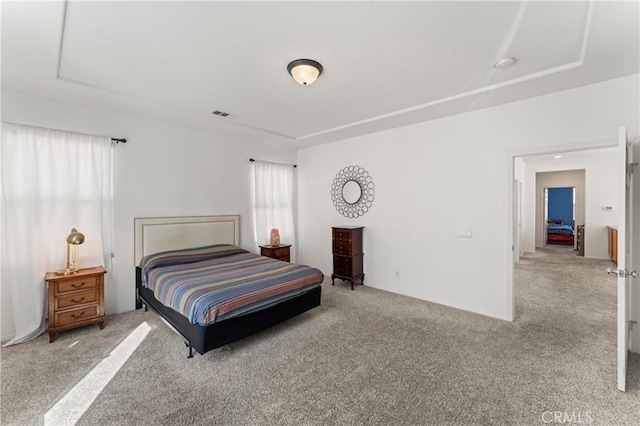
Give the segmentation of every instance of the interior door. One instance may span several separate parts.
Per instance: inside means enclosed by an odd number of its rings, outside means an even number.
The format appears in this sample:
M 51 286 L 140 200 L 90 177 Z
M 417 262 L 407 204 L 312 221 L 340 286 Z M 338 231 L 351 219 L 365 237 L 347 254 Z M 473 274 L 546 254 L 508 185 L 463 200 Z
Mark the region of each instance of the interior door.
M 631 158 L 632 152 L 627 141 L 626 128 L 621 127 L 618 134 L 618 150 L 619 160 L 618 167 L 619 213 L 618 236 L 618 259 L 617 270 L 608 271 L 617 275 L 617 306 L 618 370 L 617 386 L 619 390 L 624 392 L 626 388 L 627 361 L 629 346 L 629 293 L 630 281 L 636 273 L 631 270 L 630 236 L 632 235 L 632 174 Z

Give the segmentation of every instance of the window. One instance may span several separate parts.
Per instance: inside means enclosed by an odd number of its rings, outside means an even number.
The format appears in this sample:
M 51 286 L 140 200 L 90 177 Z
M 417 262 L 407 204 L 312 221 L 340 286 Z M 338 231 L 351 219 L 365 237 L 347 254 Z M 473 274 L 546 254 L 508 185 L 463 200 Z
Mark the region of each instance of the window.
M 46 272 L 63 269 L 66 259 L 66 236 L 74 226 L 87 237 L 84 244 L 77 251 L 78 268 L 102 265 L 110 270 L 112 235 L 112 142 L 109 138 L 8 123 L 2 123 L 2 142 L 0 151 L 1 227 L 2 320 L 12 322 L 15 336 L 10 343 L 20 343 L 44 332 L 45 296 L 44 276 Z
M 269 243 L 271 229 L 275 228 L 279 230 L 281 243 L 295 245 L 294 208 L 294 168 L 290 165 L 258 161 L 254 161 L 254 200 L 255 240 L 256 246 Z M 292 259 L 294 256 L 294 251 L 292 251 Z

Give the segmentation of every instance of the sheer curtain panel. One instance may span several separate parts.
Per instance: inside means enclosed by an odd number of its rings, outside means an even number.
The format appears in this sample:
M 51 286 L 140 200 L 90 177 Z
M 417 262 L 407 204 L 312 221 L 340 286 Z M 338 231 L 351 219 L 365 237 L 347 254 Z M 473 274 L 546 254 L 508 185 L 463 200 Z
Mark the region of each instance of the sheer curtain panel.
M 0 150 L 1 226 L 1 267 L 2 325 L 3 337 L 14 336 L 6 345 L 23 342 L 39 335 L 45 330 L 46 296 L 44 278 L 45 272 L 63 269 L 66 258 L 66 237 L 74 226 L 87 237 L 84 244 L 76 247 L 77 258 L 76 267 L 81 268 L 102 265 L 110 272 L 112 252 L 112 157 L 113 144 L 109 138 L 2 122 L 2 138 Z
M 254 207 L 255 229 L 255 246 L 269 244 L 271 229 L 278 228 L 282 244 L 295 244 L 294 210 L 294 169 L 292 165 L 281 164 L 261 161 L 255 161 L 253 165 L 254 169 Z M 295 250 L 291 250 L 291 255 L 294 262 Z

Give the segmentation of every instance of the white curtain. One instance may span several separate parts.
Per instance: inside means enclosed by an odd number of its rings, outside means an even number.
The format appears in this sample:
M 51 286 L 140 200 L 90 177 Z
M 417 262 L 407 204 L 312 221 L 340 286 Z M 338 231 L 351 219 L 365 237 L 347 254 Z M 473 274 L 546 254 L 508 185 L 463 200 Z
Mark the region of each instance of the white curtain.
M 39 335 L 44 331 L 47 306 L 44 276 L 46 272 L 63 269 L 66 261 L 66 237 L 74 227 L 85 235 L 85 243 L 75 247 L 76 267 L 81 268 L 102 265 L 109 271 L 111 267 L 113 231 L 112 222 L 112 142 L 109 138 L 7 123 L 2 123 L 2 139 L 0 153 L 1 220 L 0 225 L 2 320 L 13 322 L 14 337 L 7 345 L 23 342 Z M 7 329 L 3 323 L 3 334 Z
M 279 231 L 281 244 L 291 244 L 295 246 L 294 204 L 294 167 L 290 165 L 259 161 L 254 161 L 254 202 L 255 236 L 256 246 L 270 244 L 270 230 L 276 227 Z M 292 261 L 295 261 L 295 248 L 291 253 Z

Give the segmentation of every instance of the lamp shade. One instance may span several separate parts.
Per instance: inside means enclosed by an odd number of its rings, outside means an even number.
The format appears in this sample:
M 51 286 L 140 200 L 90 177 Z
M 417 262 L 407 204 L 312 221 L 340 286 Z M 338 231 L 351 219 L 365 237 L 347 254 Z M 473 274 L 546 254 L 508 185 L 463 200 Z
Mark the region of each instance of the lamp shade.
M 308 59 L 297 59 L 288 64 L 287 69 L 289 73 L 298 84 L 307 85 L 314 83 L 323 70 L 322 65 L 316 61 Z
M 71 244 L 72 245 L 79 245 L 85 242 L 85 236 L 74 228 L 73 227 L 70 233 L 67 237 L 66 239 L 67 243 Z
M 66 265 L 64 270 L 57 271 L 57 274 L 62 275 L 71 275 L 77 273 L 78 269 L 75 268 L 75 259 L 72 264 L 71 253 L 71 245 L 78 245 L 83 244 L 85 240 L 85 236 L 74 228 L 73 227 L 71 231 L 66 238 Z

